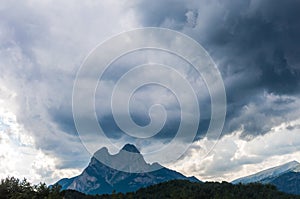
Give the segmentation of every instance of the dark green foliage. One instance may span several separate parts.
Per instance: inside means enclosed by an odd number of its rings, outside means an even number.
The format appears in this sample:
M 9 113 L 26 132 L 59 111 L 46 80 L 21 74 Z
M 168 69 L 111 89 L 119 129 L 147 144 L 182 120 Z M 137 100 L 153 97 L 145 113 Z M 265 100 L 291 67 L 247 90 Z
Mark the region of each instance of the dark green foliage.
M 1 199 L 8 198 L 32 198 L 30 197 L 34 192 L 33 188 L 28 181 L 25 179 L 22 181 L 13 177 L 9 178 L 8 178 L 1 180 L 0 189 L 0 197 Z
M 152 198 L 163 199 L 167 198 L 182 199 L 194 199 L 198 198 L 209 199 L 233 199 L 237 198 L 242 199 L 294 199 L 300 198 L 300 196 L 292 195 L 281 192 L 277 190 L 275 186 L 271 185 L 266 185 L 255 183 L 245 185 L 241 184 L 234 185 L 226 182 L 219 183 L 217 182 L 213 182 L 199 183 L 182 180 L 175 180 L 166 182 L 140 189 L 137 191 L 124 194 L 120 193 L 105 194 L 101 195 L 91 196 L 81 195 L 77 198 L 90 199 L 90 198 L 101 199 L 143 199 Z M 68 198 L 76 198 L 74 196 L 81 193 L 72 191 L 73 197 L 65 197 Z M 65 193 L 67 195 L 71 193 L 68 189 Z
M 52 188 L 47 187 L 45 183 L 41 183 L 37 185 L 32 185 L 25 179 L 24 178 L 21 182 L 19 179 L 12 177 L 7 177 L 6 179 L 2 179 L 0 185 L 0 199 L 58 199 L 63 198 L 63 196 L 61 192 L 60 193 L 61 188 L 59 185 L 55 185 L 51 187 Z
M 21 181 L 13 177 L 11 177 L 1 180 L 0 189 L 0 199 L 63 199 L 61 198 L 68 199 L 136 199 L 157 198 L 162 199 L 166 198 L 185 199 L 203 198 L 206 199 L 230 199 L 234 198 L 245 199 L 287 199 L 300 198 L 300 196 L 292 195 L 278 191 L 275 186 L 267 184 L 267 185 L 257 183 L 247 184 L 246 185 L 240 184 L 235 185 L 225 182 L 220 183 L 214 182 L 199 183 L 182 180 L 174 180 L 143 188 L 135 192 L 125 193 L 127 194 L 113 192 L 112 194 L 94 195 L 94 196 L 81 193 L 74 190 L 67 190 L 61 191 L 61 187 L 58 185 L 54 185 L 48 188 L 44 182 L 37 185 L 32 185 L 25 179 Z
M 180 198 L 184 199 L 189 198 L 191 199 L 196 198 L 226 199 L 237 198 L 243 199 L 252 198 L 260 199 L 277 198 L 300 198 L 299 196 L 294 196 L 290 195 L 277 191 L 276 187 L 271 185 L 264 185 L 256 183 L 252 184 L 244 185 L 241 184 L 235 185 L 225 182 L 220 183 L 214 182 L 199 183 L 195 183 L 187 181 L 179 180 L 176 180 L 165 183 L 163 183 L 138 190 L 134 195 L 126 194 L 126 198 L 176 198 Z

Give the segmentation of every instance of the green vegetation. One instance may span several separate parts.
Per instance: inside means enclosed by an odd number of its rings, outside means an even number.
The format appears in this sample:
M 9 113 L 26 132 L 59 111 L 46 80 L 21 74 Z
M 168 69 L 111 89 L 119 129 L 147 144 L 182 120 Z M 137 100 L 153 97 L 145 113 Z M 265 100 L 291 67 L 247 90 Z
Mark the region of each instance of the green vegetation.
M 191 199 L 195 198 L 224 199 L 231 199 L 235 198 L 244 199 L 267 199 L 296 198 L 300 198 L 300 196 L 295 196 L 284 193 L 277 190 L 275 186 L 271 185 L 265 185 L 257 183 L 250 184 L 246 185 L 239 184 L 235 185 L 225 182 L 220 183 L 216 182 L 196 183 L 191 182 L 187 181 L 178 180 L 174 180 L 166 183 L 163 183 L 146 188 L 140 189 L 136 193 L 132 194 L 126 194 L 126 198 L 172 198 Z
M 266 185 L 255 183 L 245 185 L 241 184 L 234 185 L 226 182 L 219 183 L 215 182 L 197 183 L 184 180 L 174 180 L 162 183 L 145 188 L 139 189 L 138 191 L 124 194 L 122 193 L 116 193 L 91 196 L 72 190 L 68 190 L 60 191 L 61 187 L 57 185 L 47 187 L 45 183 L 41 183 L 38 185 L 32 185 L 25 179 L 21 181 L 13 177 L 12 177 L 1 180 L 0 189 L 0 199 L 12 198 L 13 199 L 63 199 L 61 198 L 70 199 L 136 199 L 157 198 L 162 199 L 166 198 L 185 199 L 203 198 L 212 199 L 230 199 L 234 198 L 245 199 L 276 199 L 294 199 L 300 198 L 300 196 L 292 195 L 278 191 L 274 185 Z
M 37 185 L 31 185 L 26 179 L 20 180 L 16 178 L 12 177 L 7 177 L 9 178 L 3 179 L 1 180 L 0 189 L 0 199 L 58 199 L 63 198 L 62 192 L 61 191 L 61 187 L 58 185 L 51 186 L 51 188 L 47 186 L 46 185 L 45 183 L 41 183 Z

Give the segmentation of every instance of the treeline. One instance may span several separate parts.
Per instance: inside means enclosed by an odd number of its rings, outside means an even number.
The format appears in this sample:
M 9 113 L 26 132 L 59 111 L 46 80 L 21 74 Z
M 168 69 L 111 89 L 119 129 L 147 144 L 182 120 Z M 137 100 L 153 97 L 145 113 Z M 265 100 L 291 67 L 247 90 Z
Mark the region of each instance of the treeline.
M 75 199 L 79 198 L 90 199 L 94 198 L 99 199 L 146 199 L 150 198 L 157 199 L 238 199 L 300 199 L 300 196 L 293 195 L 284 193 L 277 190 L 275 186 L 267 184 L 267 185 L 256 183 L 249 184 L 245 185 L 241 184 L 234 185 L 230 183 L 224 182 L 220 183 L 216 182 L 210 182 L 200 183 L 192 182 L 184 180 L 174 180 L 162 183 L 144 188 L 139 189 L 138 191 L 124 194 L 122 193 L 117 193 L 107 194 L 95 196 L 87 196 L 81 195 L 80 197 L 76 197 L 78 192 L 73 191 L 70 195 L 66 195 L 66 198 L 71 199 Z
M 188 181 L 178 180 L 171 181 L 151 186 L 147 188 L 143 188 L 139 190 L 135 193 L 126 194 L 124 198 L 162 198 L 191 199 L 207 198 L 208 199 L 237 199 L 235 198 L 244 199 L 283 199 L 300 198 L 300 196 L 291 195 L 278 191 L 276 187 L 268 184 L 266 185 L 255 183 L 245 185 L 241 184 L 234 185 L 230 183 L 226 182 L 218 183 L 220 182 L 213 182 L 197 183 Z M 106 198 L 112 198 L 111 196 Z
M 41 183 L 37 185 L 33 185 L 26 180 L 27 179 L 20 180 L 16 178 L 12 177 L 7 177 L 6 179 L 2 179 L 0 185 L 0 199 L 58 199 L 63 198 L 63 192 L 61 192 L 61 187 L 58 185 L 56 185 L 49 187 L 44 183 Z
M 63 199 L 61 198 L 70 199 L 141 199 L 154 198 L 162 199 L 166 198 L 183 199 L 192 199 L 196 198 L 213 199 L 231 199 L 235 198 L 244 199 L 300 199 L 300 196 L 292 195 L 278 191 L 274 185 L 266 185 L 255 183 L 245 185 L 241 184 L 234 185 L 226 182 L 219 183 L 215 182 L 197 183 L 184 180 L 175 180 L 166 182 L 140 189 L 135 192 L 125 193 L 116 193 L 91 196 L 72 190 L 67 190 L 61 191 L 61 186 L 57 185 L 49 187 L 44 183 L 41 183 L 37 185 L 32 185 L 25 179 L 21 181 L 12 177 L 1 180 L 0 189 L 0 199 L 12 198 L 13 199 Z

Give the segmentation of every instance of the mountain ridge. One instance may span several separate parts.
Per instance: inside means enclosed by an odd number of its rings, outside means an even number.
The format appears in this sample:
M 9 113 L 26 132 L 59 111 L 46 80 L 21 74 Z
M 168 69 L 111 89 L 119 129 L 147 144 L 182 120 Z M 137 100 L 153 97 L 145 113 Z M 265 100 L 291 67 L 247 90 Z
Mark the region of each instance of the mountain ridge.
M 187 177 L 180 173 L 169 169 L 162 166 L 157 163 L 148 164 L 135 146 L 127 143 L 117 154 L 111 155 L 108 151 L 108 149 L 104 147 L 95 152 L 91 158 L 90 162 L 80 175 L 70 178 L 63 178 L 56 183 L 61 185 L 63 190 L 72 189 L 87 194 L 101 194 L 112 193 L 112 191 L 120 192 L 124 193 L 137 190 L 140 188 L 145 187 L 167 181 L 177 179 L 188 180 L 194 182 L 202 182 L 194 177 Z M 135 171 L 140 168 L 143 169 L 150 169 L 151 172 L 136 172 L 130 173 L 111 168 L 101 162 L 105 161 L 114 166 L 114 168 L 131 169 Z
M 262 181 L 267 178 L 274 177 L 278 176 L 287 172 L 295 170 L 300 169 L 300 163 L 294 160 L 281 165 L 269 168 L 253 174 L 246 176 L 242 177 L 232 181 L 233 184 L 242 183 L 246 183 L 257 182 Z
M 247 184 L 256 182 L 264 184 L 271 184 L 276 186 L 278 190 L 288 193 L 292 194 L 296 194 L 299 195 L 300 193 L 300 163 L 296 161 L 292 161 L 287 163 L 261 171 L 257 173 L 237 179 L 232 181 L 232 184 L 240 184 L 238 183 Z

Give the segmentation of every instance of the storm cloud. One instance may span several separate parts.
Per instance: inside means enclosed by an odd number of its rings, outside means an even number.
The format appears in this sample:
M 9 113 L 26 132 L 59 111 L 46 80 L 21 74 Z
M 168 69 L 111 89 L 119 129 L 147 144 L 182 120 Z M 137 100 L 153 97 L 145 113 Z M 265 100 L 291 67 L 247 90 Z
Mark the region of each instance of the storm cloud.
M 248 135 L 253 136 L 265 133 L 275 124 L 269 119 L 274 117 L 278 119 L 275 123 L 283 122 L 284 119 L 280 119 L 280 115 L 284 115 L 291 111 L 287 104 L 292 102 L 283 103 L 279 105 L 273 104 L 266 104 L 265 99 L 266 93 L 272 93 L 275 95 L 285 95 L 298 98 L 300 90 L 300 74 L 299 41 L 300 27 L 298 22 L 300 18 L 298 10 L 300 6 L 300 2 L 296 0 L 280 1 L 272 1 L 268 0 L 262 1 L 257 0 L 237 1 L 187 1 L 183 4 L 181 2 L 177 4 L 164 1 L 159 8 L 149 6 L 147 1 L 139 1 L 137 5 L 140 21 L 146 25 L 158 26 L 172 28 L 185 33 L 196 40 L 206 48 L 217 64 L 222 74 L 225 84 L 228 103 L 227 119 L 223 133 L 229 133 L 244 126 L 244 136 Z M 255 103 L 256 110 L 246 116 L 243 108 L 248 107 L 253 107 Z M 163 8 L 167 4 L 168 9 Z M 272 110 L 277 108 L 281 111 Z M 177 15 L 172 14 L 176 11 Z M 288 120 L 293 118 L 285 118 Z
M 190 162 L 190 158 L 195 159 L 201 152 L 199 143 L 211 142 L 204 137 L 209 124 L 211 103 L 205 83 L 194 79 L 193 71 L 183 70 L 183 74 L 187 75 L 193 86 L 198 88 L 197 95 L 201 112 L 201 119 L 195 143 L 182 159 L 186 161 L 187 172 L 213 179 L 216 174 L 225 175 L 223 170 L 234 171 L 241 170 L 241 165 L 259 163 L 265 158 L 283 154 L 293 154 L 293 147 L 284 147 L 289 141 L 277 144 L 276 153 L 272 147 L 268 148 L 272 153 L 265 154 L 261 148 L 257 152 L 249 149 L 260 142 L 259 137 L 266 136 L 266 142 L 271 142 L 276 137 L 281 138 L 290 134 L 296 138 L 297 125 L 291 123 L 299 118 L 300 72 L 300 23 L 300 2 L 296 0 L 277 1 L 269 0 L 199 0 L 157 0 L 153 1 L 139 0 L 121 3 L 116 1 L 56 2 L 48 2 L 30 1 L 26 2 L 8 1 L 2 3 L 0 7 L 0 105 L 0 131 L 4 133 L 0 138 L 0 143 L 11 151 L 6 154 L 11 154 L 15 147 L 19 147 L 20 153 L 25 154 L 21 146 L 28 146 L 35 153 L 42 151 L 42 157 L 47 157 L 51 170 L 47 179 L 56 178 L 73 173 L 75 169 L 81 168 L 87 163 L 89 156 L 80 140 L 73 120 L 72 109 L 72 90 L 77 71 L 90 51 L 98 44 L 120 32 L 141 27 L 161 27 L 173 29 L 186 34 L 201 44 L 209 53 L 219 68 L 224 81 L 227 97 L 227 115 L 221 141 L 225 145 L 216 147 L 214 159 L 204 168 L 199 163 Z M 174 136 L 180 121 L 180 109 L 176 97 L 169 90 L 152 85 L 136 92 L 132 99 L 131 116 L 136 123 L 142 125 L 149 123 L 149 107 L 156 103 L 164 104 L 169 114 L 166 125 L 162 132 L 152 139 L 153 145 L 140 145 L 145 151 L 161 147 Z M 114 64 L 102 81 L 103 89 L 96 93 L 95 103 L 99 121 L 104 127 L 108 135 L 119 147 L 131 140 L 125 138 L 122 131 L 117 127 L 110 109 L 110 98 L 106 95 L 112 89 L 112 85 L 129 66 L 143 63 L 155 58 L 157 62 L 172 65 L 178 64 L 187 67 L 174 57 L 166 59 L 169 55 L 141 54 L 134 54 Z M 247 153 L 258 154 L 259 158 L 244 157 L 234 161 L 228 161 L 241 150 L 237 143 L 248 143 Z M 287 125 L 279 136 L 273 132 L 283 124 Z M 9 167 L 1 165 L 5 173 L 10 173 Z M 0 154 L 2 159 L 9 160 L 9 155 Z M 15 143 L 15 136 L 20 144 L 10 146 L 9 143 Z M 33 170 L 38 173 L 42 166 L 37 168 L 32 165 Z M 35 180 L 39 180 L 43 174 L 38 174 Z M 235 139 L 236 143 L 230 142 L 230 138 Z M 165 59 L 174 61 L 164 63 Z M 86 122 L 91 118 L 85 117 Z M 25 140 L 32 140 L 30 144 Z M 23 133 L 26 137 L 21 139 Z M 220 164 L 226 162 L 227 166 Z M 16 131 L 14 126 L 20 129 Z

